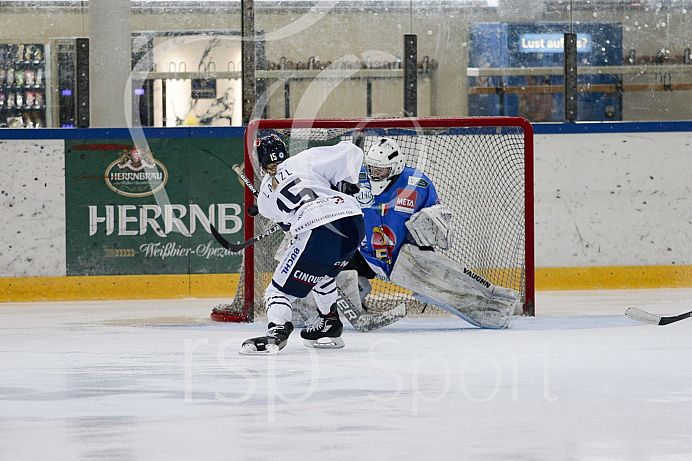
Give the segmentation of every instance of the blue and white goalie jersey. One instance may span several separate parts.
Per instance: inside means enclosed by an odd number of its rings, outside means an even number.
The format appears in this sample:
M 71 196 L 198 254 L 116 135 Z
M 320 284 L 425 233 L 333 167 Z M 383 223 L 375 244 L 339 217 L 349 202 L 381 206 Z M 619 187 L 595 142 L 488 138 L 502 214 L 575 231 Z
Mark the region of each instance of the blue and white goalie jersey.
M 343 141 L 335 145 L 310 148 L 290 158 L 279 164 L 274 178 L 277 182 L 276 188 L 272 186 L 272 177 L 268 174 L 263 178 L 258 197 L 258 209 L 263 216 L 277 223 L 289 226 L 292 236 L 300 233 L 348 216 L 362 215 L 361 209 L 356 198 L 332 189 L 341 181 L 357 183 L 362 165 L 363 151 L 351 142 Z
M 440 203 L 434 186 L 428 177 L 419 170 L 406 166 L 396 180 L 384 191 L 375 197 L 371 192 L 371 186 L 365 169 L 361 169 L 360 180 L 361 190 L 357 197 L 363 211 L 366 236 L 360 247 L 360 252 L 372 268 L 378 275 L 389 277 L 402 245 L 406 243 L 415 243 L 407 238 L 408 232 L 405 224 L 413 214 L 424 208 Z

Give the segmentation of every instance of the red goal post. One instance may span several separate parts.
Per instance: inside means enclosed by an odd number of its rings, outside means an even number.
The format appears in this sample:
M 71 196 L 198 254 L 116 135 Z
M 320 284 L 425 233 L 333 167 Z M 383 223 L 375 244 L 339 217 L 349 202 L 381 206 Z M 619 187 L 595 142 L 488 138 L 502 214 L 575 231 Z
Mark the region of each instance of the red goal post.
M 393 137 L 407 157 L 407 164 L 423 171 L 432 181 L 443 204 L 452 211 L 455 236 L 452 247 L 442 253 L 464 266 L 473 270 L 494 284 L 519 290 L 522 297 L 522 311 L 515 314 L 534 315 L 533 128 L 527 120 L 518 117 L 339 119 L 303 119 L 257 120 L 250 122 L 245 133 L 245 174 L 258 186 L 262 179 L 253 152 L 255 139 L 271 134 L 278 134 L 286 144 L 291 156 L 307 148 L 352 139 L 355 132 L 365 133 L 364 152 L 377 136 Z M 280 231 L 275 235 L 245 249 L 243 267 L 236 295 L 228 313 L 212 314 L 213 319 L 225 321 L 253 321 L 255 313 L 263 314 L 262 295 L 276 264 L 274 255 L 282 238 Z M 435 310 L 413 299 L 410 293 L 387 281 L 376 280 L 366 305 L 374 311 L 385 310 L 402 301 L 406 301 L 409 312 L 427 312 Z M 259 216 L 253 219 L 245 213 L 245 239 L 249 240 L 274 224 Z M 254 194 L 245 188 L 245 209 L 255 203 Z

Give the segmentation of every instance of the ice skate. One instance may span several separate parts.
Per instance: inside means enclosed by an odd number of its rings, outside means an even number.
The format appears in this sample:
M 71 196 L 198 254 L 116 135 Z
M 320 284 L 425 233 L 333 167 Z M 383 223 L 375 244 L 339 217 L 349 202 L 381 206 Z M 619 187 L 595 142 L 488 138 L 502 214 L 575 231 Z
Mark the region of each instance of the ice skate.
M 339 318 L 336 303 L 332 305 L 328 314 L 323 314 L 318 311 L 318 315 L 309 321 L 306 329 L 302 330 L 300 334 L 304 340 L 304 344 L 308 347 L 317 348 L 329 348 L 334 349 L 343 348 L 345 344 L 340 337 L 343 331 L 343 325 Z
M 286 325 L 276 325 L 273 323 L 269 323 L 268 328 L 268 332 L 266 336 L 258 337 L 249 339 L 243 342 L 239 355 L 275 355 L 286 346 L 289 336 L 294 328 L 292 322 L 286 322 Z

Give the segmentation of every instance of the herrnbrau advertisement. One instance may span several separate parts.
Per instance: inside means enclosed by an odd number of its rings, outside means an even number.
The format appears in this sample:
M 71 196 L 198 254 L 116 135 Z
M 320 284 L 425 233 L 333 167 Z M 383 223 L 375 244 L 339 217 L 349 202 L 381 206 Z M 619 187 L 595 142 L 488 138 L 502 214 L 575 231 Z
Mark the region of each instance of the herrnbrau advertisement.
M 66 140 L 66 219 L 67 275 L 201 274 L 239 272 L 242 254 L 230 252 L 219 245 L 210 233 L 211 224 L 228 240 L 234 242 L 243 240 L 243 187 L 230 166 L 242 163 L 243 138 L 176 138 L 172 139 L 148 139 L 144 149 L 127 139 L 87 140 Z

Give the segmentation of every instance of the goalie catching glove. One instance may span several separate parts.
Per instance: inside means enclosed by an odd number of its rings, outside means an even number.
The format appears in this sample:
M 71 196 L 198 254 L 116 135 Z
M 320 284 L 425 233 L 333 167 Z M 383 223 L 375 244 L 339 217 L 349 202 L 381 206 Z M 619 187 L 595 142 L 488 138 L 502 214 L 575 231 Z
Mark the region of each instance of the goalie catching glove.
M 419 212 L 414 213 L 405 225 L 411 237 L 417 246 L 422 247 L 431 247 L 436 246 L 444 250 L 450 248 L 453 238 L 452 215 L 441 203 L 433 206 L 421 209 Z

